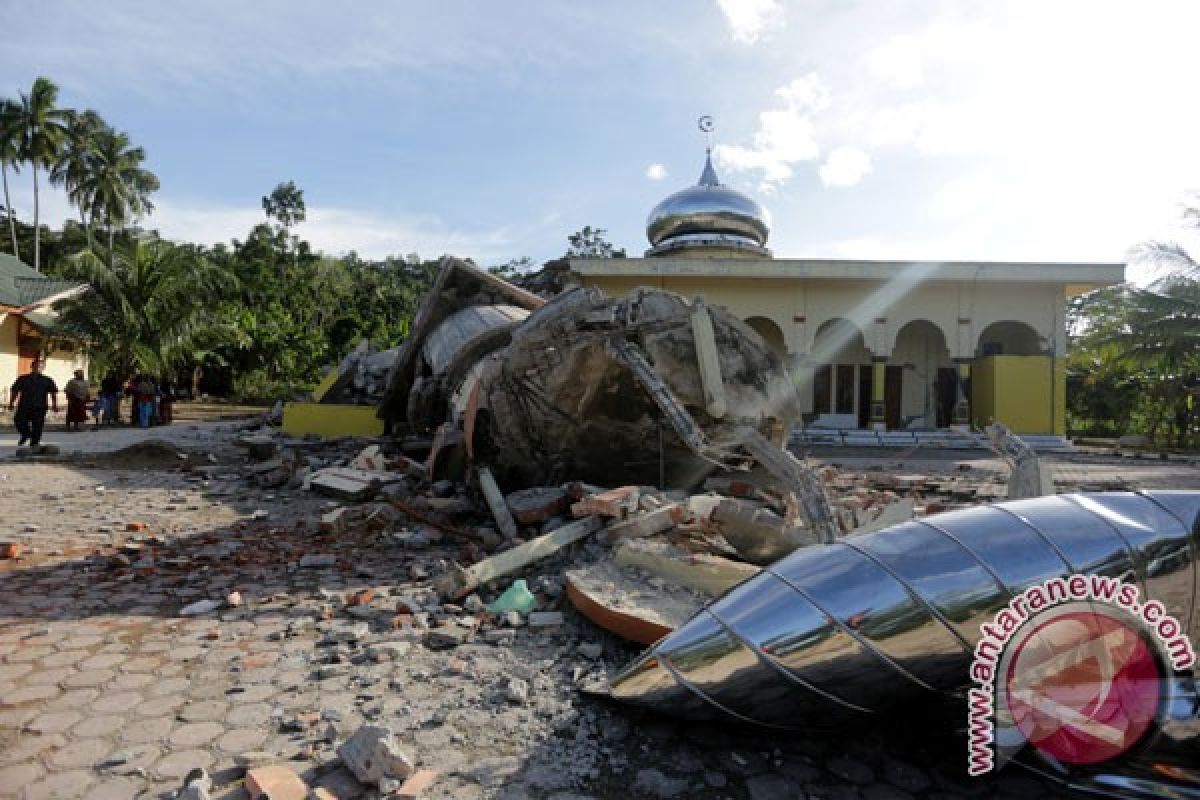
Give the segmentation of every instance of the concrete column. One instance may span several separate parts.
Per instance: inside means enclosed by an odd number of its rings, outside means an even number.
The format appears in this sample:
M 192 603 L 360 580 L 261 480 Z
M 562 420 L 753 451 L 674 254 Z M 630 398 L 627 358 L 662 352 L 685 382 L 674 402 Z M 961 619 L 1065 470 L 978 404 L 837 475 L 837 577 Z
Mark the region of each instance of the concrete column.
M 971 422 L 969 398 L 967 394 L 967 383 L 970 377 L 970 369 L 971 363 L 969 359 L 955 359 L 958 374 L 957 389 L 957 398 L 954 410 L 953 419 L 954 426 L 965 431 L 970 429 Z
M 886 430 L 885 382 L 886 378 L 886 358 L 877 358 L 873 358 L 872 394 L 870 410 L 870 421 L 873 428 L 878 431 Z

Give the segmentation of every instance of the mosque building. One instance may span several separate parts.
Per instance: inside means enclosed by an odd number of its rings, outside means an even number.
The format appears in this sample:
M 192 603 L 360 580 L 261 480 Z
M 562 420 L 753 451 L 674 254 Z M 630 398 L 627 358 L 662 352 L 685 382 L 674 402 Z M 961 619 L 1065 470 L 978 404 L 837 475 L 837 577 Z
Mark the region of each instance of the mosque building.
M 1073 295 L 1124 280 L 1124 264 L 957 261 L 880 261 L 776 258 L 767 247 L 771 222 L 769 212 L 751 197 L 720 182 L 709 154 L 697 184 L 669 195 L 650 212 L 647 222 L 648 249 L 642 258 L 572 258 L 569 266 L 577 282 L 620 296 L 641 285 L 662 288 L 728 308 L 755 329 L 787 361 L 799 389 L 806 429 L 897 431 L 927 431 L 1002 422 L 1020 434 L 1065 435 L 1065 302 Z

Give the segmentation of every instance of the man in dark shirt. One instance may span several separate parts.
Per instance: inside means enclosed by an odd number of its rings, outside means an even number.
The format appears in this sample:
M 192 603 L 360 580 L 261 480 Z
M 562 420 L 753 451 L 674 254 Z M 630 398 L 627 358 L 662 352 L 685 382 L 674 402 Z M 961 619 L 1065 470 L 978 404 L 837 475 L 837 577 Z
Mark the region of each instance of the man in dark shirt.
M 41 372 L 43 364 L 40 360 L 33 360 L 30 373 L 17 378 L 10 390 L 9 411 L 16 407 L 14 423 L 21 437 L 18 446 L 24 446 L 27 442 L 36 449 L 40 444 L 48 403 L 52 405 L 54 412 L 58 411 L 57 398 L 58 388 L 53 380 Z
M 121 393 L 121 382 L 115 373 L 110 371 L 102 381 L 100 395 L 102 402 L 103 422 L 107 424 L 116 424 L 119 419 L 119 405 Z M 100 421 L 98 417 L 97 421 L 98 425 Z

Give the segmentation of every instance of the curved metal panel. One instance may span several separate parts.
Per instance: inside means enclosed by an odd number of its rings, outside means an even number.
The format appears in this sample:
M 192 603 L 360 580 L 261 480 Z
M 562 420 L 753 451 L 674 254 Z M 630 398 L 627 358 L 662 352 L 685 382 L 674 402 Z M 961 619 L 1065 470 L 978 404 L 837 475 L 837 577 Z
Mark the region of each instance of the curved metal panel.
M 1013 517 L 991 506 L 981 506 L 937 515 L 921 520 L 921 524 L 935 528 L 952 538 L 975 556 L 981 564 L 1005 586 L 1011 594 L 1016 594 L 1035 584 L 1067 574 L 1069 566 L 1061 553 L 1045 538 Z
M 914 521 L 882 531 L 852 538 L 848 544 L 868 552 L 916 593 L 948 623 L 967 646 L 974 647 L 980 636 L 980 626 L 1012 597 L 1002 583 L 982 566 L 977 558 L 958 542 L 938 529 Z
M 1188 619 L 1191 612 L 1193 591 L 1190 570 L 1180 569 L 1180 565 L 1192 563 L 1193 553 L 1189 534 L 1177 517 L 1155 502 L 1147 502 L 1147 497 L 1131 492 L 1114 492 L 1101 495 L 1070 495 L 1066 497 L 1118 530 L 1131 549 L 1144 595 L 1159 598 L 1171 615 L 1182 621 Z
M 891 664 L 895 672 L 922 686 L 932 688 L 945 686 L 947 681 L 958 682 L 957 665 L 965 655 L 961 642 L 927 610 L 902 583 L 865 555 L 843 544 L 836 544 L 825 547 L 800 549 L 768 569 L 790 585 L 801 590 L 810 601 Z
M 821 716 L 826 713 L 847 711 L 831 700 L 811 692 L 798 691 L 797 684 L 769 665 L 718 621 L 711 613 L 701 613 L 690 625 L 690 640 L 660 649 L 658 656 L 668 662 L 689 685 L 716 705 L 739 717 L 769 726 L 796 727 L 806 714 Z
M 1066 556 L 1073 572 L 1120 577 L 1131 582 L 1137 579 L 1136 568 L 1127 545 L 1118 532 L 1094 514 L 1060 496 L 1048 496 L 1021 500 L 997 506 L 1032 527 Z
M 755 646 L 763 657 L 792 675 L 798 685 L 837 699 L 841 703 L 863 710 L 875 710 L 886 704 L 889 693 L 883 691 L 877 676 L 890 668 L 880 657 L 866 648 L 824 612 L 812 605 L 807 599 L 774 575 L 764 572 L 743 584 L 745 590 L 733 591 L 714 603 L 708 610 L 741 638 Z

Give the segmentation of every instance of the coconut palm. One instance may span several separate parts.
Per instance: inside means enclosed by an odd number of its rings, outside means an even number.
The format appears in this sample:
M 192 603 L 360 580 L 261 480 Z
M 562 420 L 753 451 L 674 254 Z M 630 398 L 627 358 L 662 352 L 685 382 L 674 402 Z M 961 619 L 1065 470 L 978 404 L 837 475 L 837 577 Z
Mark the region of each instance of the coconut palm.
M 0 99 L 0 173 L 3 179 L 4 205 L 6 210 L 14 255 L 20 257 L 15 222 L 8 182 L 8 170 L 18 171 L 20 163 L 20 136 L 17 113 L 18 107 L 12 100 Z
M 17 103 L 16 120 L 19 131 L 19 158 L 32 167 L 34 195 L 34 268 L 40 271 L 40 215 L 38 167 L 48 169 L 56 162 L 64 133 L 65 110 L 57 108 L 58 87 L 46 77 L 37 77 L 28 93 L 22 92 Z
M 1175 242 L 1149 241 L 1132 248 L 1130 255 L 1133 260 L 1144 260 L 1161 270 L 1176 271 L 1193 278 L 1200 278 L 1200 262 L 1190 255 L 1185 248 Z M 1184 208 L 1182 215 L 1185 226 L 1200 232 L 1200 197 L 1196 197 L 1192 203 Z
M 91 343 L 96 355 L 124 375 L 139 369 L 161 374 L 177 366 L 190 355 L 195 337 L 213 324 L 212 310 L 227 291 L 232 290 L 235 279 L 192 246 L 176 245 L 153 236 L 140 236 L 116 245 L 112 253 L 90 248 L 67 262 L 64 276 L 88 283 L 88 291 L 58 305 L 62 327 Z
M 1081 334 L 1073 341 L 1072 361 L 1085 375 L 1084 382 L 1101 387 L 1109 385 L 1116 379 L 1137 387 L 1136 399 L 1149 434 L 1155 436 L 1164 425 L 1175 425 L 1178 444 L 1184 445 L 1189 434 L 1191 410 L 1188 397 L 1200 373 L 1200 281 L 1181 273 L 1174 273 L 1143 289 L 1127 284 L 1099 290 L 1081 300 Z
M 109 127 L 98 113 L 90 109 L 81 112 L 70 110 L 66 112 L 65 132 L 61 152 L 50 173 L 50 183 L 64 187 L 70 201 L 76 206 L 90 246 L 92 242 L 91 222 L 93 217 L 90 198 L 81 190 L 93 169 L 98 136 Z
M 153 210 L 149 195 L 159 188 L 159 180 L 153 173 L 143 167 L 145 152 L 143 148 L 133 146 L 127 134 L 104 128 L 96 133 L 87 171 L 82 177 L 77 192 L 96 220 L 103 222 L 108 235 L 108 253 L 114 252 L 115 231 L 126 226 L 131 220 L 136 219 Z

